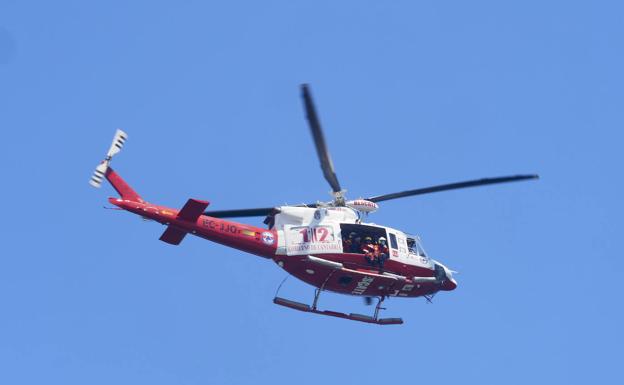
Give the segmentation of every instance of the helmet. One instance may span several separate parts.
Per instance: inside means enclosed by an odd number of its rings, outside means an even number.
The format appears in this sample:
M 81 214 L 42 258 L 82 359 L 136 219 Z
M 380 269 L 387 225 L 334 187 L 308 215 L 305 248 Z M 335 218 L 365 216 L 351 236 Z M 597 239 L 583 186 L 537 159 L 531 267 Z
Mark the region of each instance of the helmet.
M 378 242 L 386 242 L 386 238 L 382 237 L 380 237 L 379 239 L 378 237 Z
M 365 242 L 372 242 L 372 238 L 370 236 L 366 236 L 364 239 Z
M 358 233 L 352 232 L 349 234 L 349 238 L 354 238 L 357 234 Z

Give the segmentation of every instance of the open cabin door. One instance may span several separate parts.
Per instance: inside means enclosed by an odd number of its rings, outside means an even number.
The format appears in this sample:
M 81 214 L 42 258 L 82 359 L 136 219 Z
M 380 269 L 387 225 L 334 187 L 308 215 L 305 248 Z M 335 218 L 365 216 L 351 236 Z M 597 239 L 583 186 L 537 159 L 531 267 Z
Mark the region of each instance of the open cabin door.
M 343 252 L 348 253 L 352 253 L 365 254 L 361 249 L 361 245 L 366 237 L 370 237 L 373 243 L 377 243 L 378 239 L 381 237 L 388 239 L 388 236 L 385 228 L 381 227 L 359 224 L 345 223 L 340 225 L 342 238 Z

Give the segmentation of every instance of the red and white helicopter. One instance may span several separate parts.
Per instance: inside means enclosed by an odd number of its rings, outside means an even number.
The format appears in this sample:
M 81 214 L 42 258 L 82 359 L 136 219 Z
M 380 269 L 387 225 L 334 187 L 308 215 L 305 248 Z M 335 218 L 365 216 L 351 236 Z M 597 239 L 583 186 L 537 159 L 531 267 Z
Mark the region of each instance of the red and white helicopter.
M 121 197 L 108 200 L 120 208 L 167 226 L 159 240 L 177 246 L 188 233 L 193 235 L 272 260 L 285 271 L 316 288 L 312 305 L 275 297 L 274 303 L 301 311 L 383 325 L 404 323 L 401 318 L 379 318 L 382 302 L 389 297 L 424 297 L 429 301 L 437 292 L 454 290 L 457 286 L 450 269 L 426 255 L 418 237 L 390 227 L 364 222 L 368 214 L 377 210 L 379 202 L 410 196 L 470 187 L 539 178 L 537 175 L 520 175 L 480 179 L 416 189 L 370 197 L 366 199 L 346 200 L 345 193 L 337 179 L 308 86 L 302 84 L 302 94 L 307 117 L 325 178 L 332 188 L 334 199 L 330 202 L 320 202 L 303 205 L 215 211 L 205 211 L 210 202 L 190 198 L 180 210 L 147 202 L 130 187 L 110 166 L 111 158 L 120 151 L 128 135 L 118 129 L 106 157 L 96 169 L 89 183 L 99 188 L 103 179 L 107 179 Z M 370 303 L 374 296 L 378 301 L 372 316 L 318 309 L 317 304 L 321 292 L 325 290 L 343 294 L 362 296 Z M 264 216 L 268 229 L 231 221 L 223 218 Z

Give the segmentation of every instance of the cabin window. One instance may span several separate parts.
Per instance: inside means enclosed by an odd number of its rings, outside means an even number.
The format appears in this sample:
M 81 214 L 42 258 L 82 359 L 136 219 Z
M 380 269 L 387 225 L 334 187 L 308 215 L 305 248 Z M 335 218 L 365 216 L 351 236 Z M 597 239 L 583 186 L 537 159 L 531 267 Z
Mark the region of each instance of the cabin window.
M 391 248 L 396 249 L 398 249 L 398 244 L 396 236 L 394 233 L 389 233 L 390 243 Z
M 372 226 L 356 224 L 340 224 L 343 246 L 343 252 L 348 253 L 365 254 L 362 250 L 362 246 L 366 238 L 370 237 L 372 242 L 376 243 L 380 237 L 387 237 L 385 228 L 383 228 Z M 396 237 L 395 239 L 395 246 L 396 244 Z

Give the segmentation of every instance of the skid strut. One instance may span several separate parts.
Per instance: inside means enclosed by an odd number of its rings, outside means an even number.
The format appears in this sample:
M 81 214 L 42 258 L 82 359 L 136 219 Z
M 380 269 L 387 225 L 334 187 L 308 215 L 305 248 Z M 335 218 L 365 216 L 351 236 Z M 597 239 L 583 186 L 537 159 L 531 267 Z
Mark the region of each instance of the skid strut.
M 279 297 L 276 295 L 273 301 L 276 304 L 301 311 L 347 319 L 357 321 L 382 325 L 401 324 L 404 322 L 401 318 L 379 318 L 379 310 L 386 310 L 381 305 L 385 298 L 385 296 L 378 297 L 378 302 L 375 308 L 374 315 L 370 316 L 354 313 L 349 314 L 327 310 L 318 310 L 317 306 L 320 295 L 329 280 L 335 272 L 342 269 L 342 265 L 335 267 L 327 276 L 322 285 L 315 290 L 314 298 L 311 306 L 306 304 Z
M 386 308 L 382 308 L 381 305 L 385 298 L 385 297 L 382 296 L 381 298 L 380 296 L 377 304 L 375 308 L 374 314 L 373 318 L 378 319 L 378 315 L 380 310 L 386 310 Z

